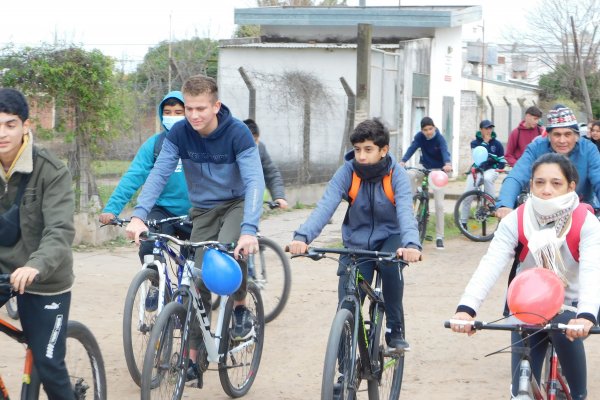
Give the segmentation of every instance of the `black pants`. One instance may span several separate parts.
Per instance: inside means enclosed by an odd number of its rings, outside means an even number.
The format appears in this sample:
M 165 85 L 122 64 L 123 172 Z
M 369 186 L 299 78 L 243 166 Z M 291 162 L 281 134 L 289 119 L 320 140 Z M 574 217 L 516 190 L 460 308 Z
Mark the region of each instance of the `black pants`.
M 64 360 L 66 351 L 67 325 L 69 314 L 71 298 L 71 291 L 63 294 L 46 296 L 30 294 L 26 293 L 17 297 L 17 302 L 21 324 L 28 344 L 33 353 L 34 365 L 40 377 L 44 389 L 48 396 L 49 400 L 69 400 L 74 399 L 74 395 L 70 380 Z
M 191 233 L 191 226 L 187 225 L 183 225 L 178 222 L 174 223 L 167 223 L 162 225 L 159 232 L 160 233 L 171 235 L 183 240 L 189 240 Z M 148 214 L 147 219 L 150 220 L 159 220 L 179 216 L 173 214 L 164 208 L 160 206 L 155 205 Z M 142 241 L 139 247 L 139 256 L 142 263 L 144 262 L 144 256 L 153 254 L 153 250 L 154 242 L 150 240 Z M 157 232 L 157 230 L 151 227 L 150 232 Z M 188 254 L 182 254 L 187 258 Z

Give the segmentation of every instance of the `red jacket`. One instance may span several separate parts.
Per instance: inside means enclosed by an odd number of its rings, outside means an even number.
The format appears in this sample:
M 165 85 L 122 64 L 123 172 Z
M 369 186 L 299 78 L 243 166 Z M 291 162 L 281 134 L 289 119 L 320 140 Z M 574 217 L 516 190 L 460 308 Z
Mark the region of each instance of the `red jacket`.
M 513 130 L 509 136 L 505 157 L 507 163 L 511 166 L 513 166 L 521 156 L 528 144 L 532 142 L 538 135 L 543 135 L 545 128 L 537 125 L 532 128 L 526 128 L 524 124 L 526 121 L 521 121 L 518 127 Z

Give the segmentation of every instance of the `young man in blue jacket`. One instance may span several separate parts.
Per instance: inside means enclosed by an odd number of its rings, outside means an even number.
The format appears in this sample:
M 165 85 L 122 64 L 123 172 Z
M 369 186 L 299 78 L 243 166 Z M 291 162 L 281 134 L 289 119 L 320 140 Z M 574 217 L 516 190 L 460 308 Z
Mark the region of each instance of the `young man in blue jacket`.
M 152 136 L 143 143 L 129 167 L 117 185 L 99 217 L 100 223 L 107 224 L 120 214 L 136 192 L 143 186 L 155 163 L 165 137 L 175 123 L 181 120 L 185 119 L 183 95 L 180 91 L 172 91 L 165 96 L 158 106 L 157 114 L 164 130 Z M 147 219 L 154 219 L 158 220 L 188 214 L 191 207 L 181 161 L 179 161 L 174 173 L 170 176 L 156 202 L 147 215 Z M 178 236 L 182 239 L 189 239 L 191 230 L 185 226 L 177 224 L 162 227 L 162 233 Z M 140 261 L 144 262 L 144 255 L 152 254 L 153 246 L 152 241 L 145 241 L 140 244 L 139 253 Z
M 395 252 L 408 262 L 418 261 L 422 253 L 416 221 L 413 214 L 412 199 L 407 173 L 404 168 L 395 167 L 396 163 L 389 151 L 389 132 L 379 120 L 367 120 L 358 124 L 350 138 L 354 149 L 345 155 L 345 161 L 330 181 L 323 196 L 307 220 L 295 232 L 289 247 L 291 254 L 301 254 L 306 252 L 309 244 L 319 235 L 334 213 L 342 200 L 346 200 L 350 203 L 341 229 L 344 247 L 389 252 Z M 380 268 L 387 316 L 386 342 L 391 349 L 408 350 L 409 346 L 402 336 L 402 312 L 403 280 L 401 270 L 386 265 Z M 341 257 L 338 272 L 339 279 L 338 290 L 339 302 L 343 297 L 347 258 Z M 368 282 L 374 277 L 374 262 L 362 262 L 359 270 Z M 353 179 L 354 172 L 361 180 L 356 197 L 350 202 L 349 192 Z M 391 173 L 394 204 L 389 198 L 383 186 L 383 179 Z
M 132 218 L 126 229 L 128 236 L 138 242 L 140 233 L 147 231 L 144 221 L 162 191 L 167 181 L 181 160 L 192 206 L 190 214 L 193 222 L 191 241 L 217 240 L 222 243 L 237 243 L 233 254 L 240 264 L 243 275 L 241 286 L 233 295 L 234 303 L 234 326 L 231 332 L 232 340 L 244 338 L 252 332 L 255 318 L 245 305 L 247 276 L 247 264 L 238 257 L 257 252 L 258 244 L 256 235 L 263 205 L 264 180 L 258 150 L 251 133 L 245 124 L 231 115 L 230 110 L 218 99 L 218 87 L 215 79 L 201 75 L 195 75 L 186 80 L 182 88 L 185 106 L 185 120 L 175 124 L 167 135 L 160 154 L 139 196 Z M 191 324 L 190 359 L 196 360 L 198 346 L 202 342 L 199 326 L 195 323 Z M 200 292 L 206 311 L 211 309 L 210 292 L 201 282 Z M 202 254 L 197 251 L 195 259 L 196 267 L 201 268 Z
M 546 127 L 548 134 L 546 138 L 538 138 L 528 145 L 525 151 L 503 182 L 497 204 L 498 209 L 496 214 L 499 218 L 503 218 L 516 206 L 516 202 L 521 190 L 528 187 L 533 163 L 543 154 L 553 152 L 565 155 L 573 162 L 579 174 L 579 181 L 575 189 L 581 200 L 598 208 L 597 199 L 600 199 L 600 154 L 594 144 L 587 140 L 579 140 L 579 127 L 575 116 L 571 109 L 563 105 L 558 104 L 548 113 Z
M 475 138 L 470 145 L 471 149 L 481 146 L 487 150 L 489 158 L 478 166 L 483 170 L 484 191 L 495 198 L 495 182 L 499 175 L 496 169 L 504 169 L 506 162 L 504 156 L 504 150 L 503 146 L 496 138 L 496 133 L 492 130 L 495 126 L 491 120 L 482 120 L 480 123 L 480 131 L 476 132 Z M 460 211 L 460 223 L 466 228 L 467 217 L 469 212 L 470 202 L 465 201 Z M 475 183 L 472 175 L 469 173 L 467 176 L 465 192 L 475 189 Z
M 419 147 L 421 151 L 420 164 L 427 169 L 440 169 L 447 173 L 452 172 L 451 160 L 446 141 L 441 133 L 435 126 L 433 120 L 429 117 L 424 117 L 421 121 L 421 131 L 415 135 L 411 144 L 402 158 L 400 165 L 404 166 L 416 151 Z M 440 250 L 444 250 L 444 203 L 445 189 L 443 188 L 432 188 L 434 196 L 436 217 L 436 248 Z M 408 173 L 411 179 L 411 184 L 413 197 L 424 176 L 420 171 L 411 170 Z

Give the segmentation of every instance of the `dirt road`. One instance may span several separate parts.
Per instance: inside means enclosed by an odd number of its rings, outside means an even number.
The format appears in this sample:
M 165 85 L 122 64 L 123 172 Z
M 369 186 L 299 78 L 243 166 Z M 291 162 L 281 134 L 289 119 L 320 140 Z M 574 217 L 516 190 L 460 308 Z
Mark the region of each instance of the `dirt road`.
M 447 241 L 445 251 L 437 251 L 431 243 L 426 243 L 424 261 L 412 265 L 405 270 L 405 307 L 408 339 L 412 349 L 406 358 L 404 381 L 401 398 L 418 400 L 445 399 L 508 399 L 510 355 L 484 356 L 509 344 L 509 334 L 486 331 L 469 338 L 444 329 L 442 323 L 451 316 L 464 287 L 487 245 L 460 238 Z M 255 383 L 246 399 L 285 399 L 294 400 L 319 398 L 322 365 L 328 332 L 336 307 L 336 288 L 335 265 L 331 262 L 294 259 L 292 263 L 293 281 L 292 292 L 287 307 L 279 318 L 267 325 L 265 346 L 261 365 Z M 83 322 L 91 328 L 100 343 L 106 365 L 109 399 L 139 399 L 139 389 L 130 379 L 123 355 L 121 333 L 124 297 L 129 284 L 140 265 L 134 246 L 117 248 L 75 252 L 76 284 L 73 291 L 72 318 Z M 261 226 L 262 232 L 282 244 L 289 242 L 291 233 L 310 211 L 301 210 L 282 214 L 266 219 Z M 20 346 L 1 335 L 2 356 L 0 360 L 0 374 L 9 382 L 9 388 L 15 397 L 22 362 Z M 600 338 L 592 337 L 586 343 L 589 370 L 588 375 L 590 399 L 600 397 L 600 381 L 596 366 L 600 364 Z M 220 386 L 217 372 L 209 372 L 205 377 L 205 389 L 186 388 L 184 398 L 227 399 Z M 493 320 L 501 315 L 506 278 L 502 277 L 480 313 L 481 320 Z M 334 218 L 334 224 L 327 226 L 318 244 L 340 243 L 339 226 L 343 216 L 341 210 Z M 366 393 L 361 393 L 361 398 L 366 399 Z M 2 317 L 7 317 L 3 308 Z

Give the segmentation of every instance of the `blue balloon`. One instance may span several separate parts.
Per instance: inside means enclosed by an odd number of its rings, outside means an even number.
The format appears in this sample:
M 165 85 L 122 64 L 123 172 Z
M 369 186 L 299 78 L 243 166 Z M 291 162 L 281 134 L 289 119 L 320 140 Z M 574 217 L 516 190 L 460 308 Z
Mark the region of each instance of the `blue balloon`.
M 219 295 L 230 295 L 236 291 L 240 286 L 242 281 L 242 273 L 239 265 L 235 259 L 227 254 L 211 248 L 207 248 L 204 252 L 202 264 L 202 278 L 205 285 L 210 291 Z
M 475 164 L 476 165 L 478 166 L 487 161 L 488 157 L 488 152 L 486 148 L 482 146 L 478 146 L 473 149 L 472 153 L 472 157 Z

